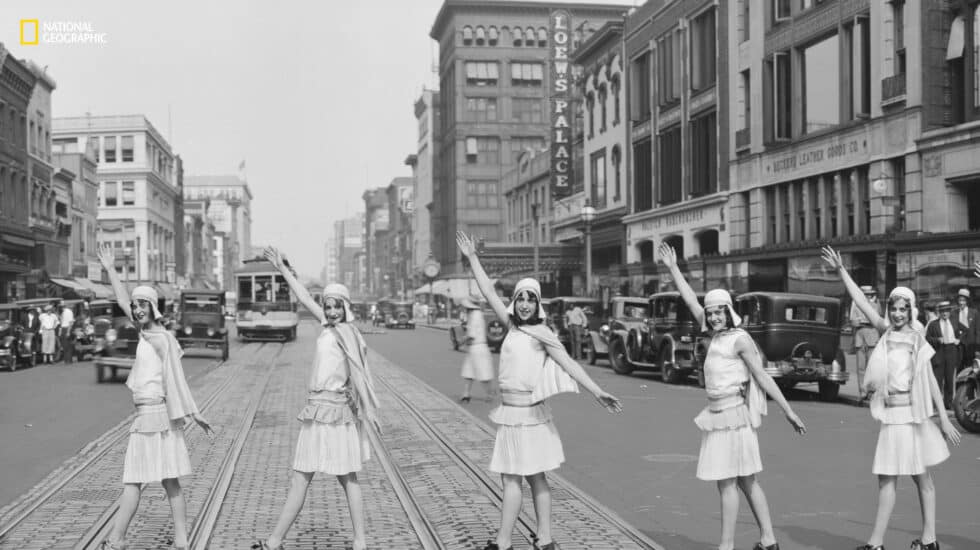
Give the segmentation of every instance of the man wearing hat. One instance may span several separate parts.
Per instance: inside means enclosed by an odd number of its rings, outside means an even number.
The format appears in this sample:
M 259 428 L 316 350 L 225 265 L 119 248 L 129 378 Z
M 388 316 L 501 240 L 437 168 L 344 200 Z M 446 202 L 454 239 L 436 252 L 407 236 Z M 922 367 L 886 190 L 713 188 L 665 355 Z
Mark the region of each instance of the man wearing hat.
M 853 332 L 853 351 L 856 355 L 857 365 L 857 378 L 858 386 L 862 399 L 866 397 L 863 388 L 863 379 L 870 354 L 878 342 L 879 334 L 877 330 L 870 321 L 856 305 L 852 302 L 849 313 L 849 319 Z M 869 285 L 864 285 L 859 288 L 881 315 L 881 308 L 877 301 L 876 289 Z
M 970 307 L 971 297 L 970 291 L 964 287 L 958 290 L 957 301 L 957 314 L 960 324 L 967 328 L 961 343 L 962 365 L 964 366 L 971 365 L 980 347 L 980 315 L 976 308 Z
M 935 354 L 932 358 L 932 364 L 935 377 L 943 394 L 944 404 L 947 409 L 951 409 L 956 371 L 961 363 L 960 354 L 960 343 L 967 329 L 952 315 L 953 305 L 947 300 L 942 300 L 936 306 L 940 316 L 926 327 L 926 340 L 935 349 Z

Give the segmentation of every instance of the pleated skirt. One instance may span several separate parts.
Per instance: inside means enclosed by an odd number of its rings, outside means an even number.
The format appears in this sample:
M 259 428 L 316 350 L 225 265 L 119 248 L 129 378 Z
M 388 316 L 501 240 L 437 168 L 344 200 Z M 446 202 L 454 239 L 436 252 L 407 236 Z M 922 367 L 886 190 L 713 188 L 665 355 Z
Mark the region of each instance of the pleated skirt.
M 491 412 L 490 419 L 498 424 L 489 470 L 497 473 L 526 476 L 557 469 L 565 460 L 562 443 L 557 430 L 551 418 L 550 407 L 544 403 L 531 407 L 514 407 L 502 405 Z
M 337 423 L 335 424 L 306 420 L 302 422 L 294 456 L 293 469 L 302 472 L 319 472 L 332 475 L 344 475 L 362 470 L 362 463 L 370 459 L 370 445 L 366 434 L 361 433 L 356 422 Z
M 480 381 L 487 381 L 492 380 L 495 376 L 492 357 L 490 350 L 487 344 L 472 344 L 469 348 L 461 370 L 461 377 L 465 379 L 470 379 Z
M 128 442 L 124 460 L 123 483 L 150 483 L 189 475 L 192 471 L 183 431 L 178 423 L 172 421 L 168 430 L 149 432 L 131 431 Z
M 735 428 L 703 431 L 696 474 L 697 478 L 702 480 L 713 481 L 750 475 L 763 471 L 757 434 L 750 424 Z
M 872 471 L 876 475 L 918 475 L 926 472 L 927 468 L 945 461 L 951 454 L 940 430 L 931 419 L 920 423 L 888 424 L 882 423 L 877 442 Z

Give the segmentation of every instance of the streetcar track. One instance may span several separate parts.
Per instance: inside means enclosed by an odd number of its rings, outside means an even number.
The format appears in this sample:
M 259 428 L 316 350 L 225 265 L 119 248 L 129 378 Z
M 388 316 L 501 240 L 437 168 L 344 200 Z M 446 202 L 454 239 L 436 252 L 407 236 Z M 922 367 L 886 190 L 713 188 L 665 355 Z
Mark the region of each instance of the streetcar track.
M 16 509 L 5 515 L 14 517 L 0 527 L 0 542 L 4 542 L 9 534 L 19 525 L 69 483 L 98 461 L 110 451 L 122 440 L 128 436 L 129 429 L 136 414 L 135 411 L 118 424 L 111 428 L 96 440 L 97 446 L 101 448 L 79 464 L 73 466 L 56 481 L 39 495 L 33 498 L 29 498 Z M 212 372 L 226 361 L 218 360 L 211 366 L 206 368 L 201 372 L 190 378 L 189 383 L 194 382 Z M 210 404 L 214 398 L 229 386 L 234 377 L 230 376 L 208 397 L 205 403 Z M 43 484 L 45 479 L 38 483 Z M 79 452 L 85 452 L 84 448 Z

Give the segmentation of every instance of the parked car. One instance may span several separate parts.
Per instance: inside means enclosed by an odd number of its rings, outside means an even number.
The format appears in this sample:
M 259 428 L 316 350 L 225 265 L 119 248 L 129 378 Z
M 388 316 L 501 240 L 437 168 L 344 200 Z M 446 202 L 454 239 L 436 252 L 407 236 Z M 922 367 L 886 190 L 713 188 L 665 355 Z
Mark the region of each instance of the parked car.
M 631 329 L 644 325 L 650 317 L 649 299 L 638 297 L 616 296 L 610 300 L 608 318 L 596 330 L 591 327 L 588 334 L 590 341 L 586 356 L 589 363 L 594 365 L 600 356 L 607 358 L 611 365 L 613 360 L 609 357 L 610 342 L 614 338 L 621 338 L 625 341 L 626 336 Z M 625 346 L 621 346 L 617 349 L 622 354 L 625 350 Z
M 225 294 L 223 290 L 190 289 L 181 291 L 179 315 L 173 326 L 177 340 L 183 348 L 200 347 L 207 349 L 217 349 L 221 351 L 222 360 L 227 360 L 229 355 L 229 337 L 223 314 L 225 302 Z
M 387 318 L 393 314 L 393 303 L 389 300 L 378 300 L 372 322 L 373 326 L 386 326 Z
M 22 365 L 35 366 L 37 358 L 36 352 L 40 342 L 39 335 L 25 329 L 26 310 L 17 304 L 0 304 L 0 368 L 7 368 L 12 372 Z
M 650 318 L 643 323 L 637 323 L 625 331 L 625 337 L 621 333 L 610 341 L 610 358 L 613 369 L 619 374 L 629 374 L 638 369 L 659 371 L 664 382 L 678 383 L 688 376 L 699 372 L 704 353 L 703 332 L 678 291 L 654 293 L 648 300 Z M 698 294 L 698 301 L 703 303 L 703 294 Z
M 571 355 L 572 351 L 571 330 L 566 326 L 565 315 L 576 306 L 581 308 L 587 317 L 588 323 L 586 327 L 586 333 L 590 330 L 597 330 L 601 323 L 598 315 L 601 310 L 601 301 L 596 299 L 581 297 L 556 297 L 550 299 L 546 311 L 549 321 L 549 325 L 557 335 L 559 340 Z M 582 354 L 588 356 L 591 341 L 584 332 L 581 340 Z
M 821 400 L 828 401 L 836 400 L 840 387 L 848 380 L 845 358 L 840 346 L 840 300 L 836 298 L 804 294 L 773 292 L 750 292 L 736 297 L 735 307 L 743 321 L 743 326 L 757 344 L 762 355 L 766 372 L 772 376 L 781 389 L 787 390 L 800 383 L 817 383 Z
M 507 333 L 507 327 L 497 317 L 496 313 L 490 307 L 485 305 L 482 310 L 486 324 L 486 337 L 487 343 L 492 352 L 499 352 L 503 341 Z M 454 350 L 458 350 L 462 345 L 468 345 L 466 326 L 466 321 L 462 320 L 460 324 L 452 326 L 449 332 L 450 340 Z
M 362 301 L 355 301 L 351 303 L 351 310 L 356 319 L 348 320 L 348 322 L 360 321 L 364 321 L 368 319 L 369 308 L 367 303 Z
M 415 329 L 413 310 L 414 303 L 410 301 L 394 301 L 390 302 L 391 306 L 390 312 L 385 316 L 385 324 L 386 328 L 406 328 Z

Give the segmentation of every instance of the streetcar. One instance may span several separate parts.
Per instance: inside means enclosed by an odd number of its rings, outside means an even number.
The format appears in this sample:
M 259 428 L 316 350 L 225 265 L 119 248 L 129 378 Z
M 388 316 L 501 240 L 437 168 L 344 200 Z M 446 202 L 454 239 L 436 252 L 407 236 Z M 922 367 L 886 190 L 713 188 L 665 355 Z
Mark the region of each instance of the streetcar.
M 238 337 L 243 341 L 254 340 L 289 341 L 295 340 L 299 321 L 297 299 L 290 290 L 288 284 L 284 278 L 273 265 L 262 257 L 244 261 L 244 266 L 235 273 L 237 288 L 237 310 L 236 325 Z

